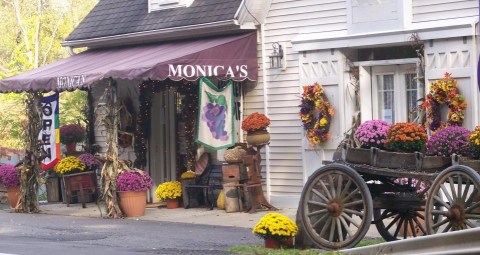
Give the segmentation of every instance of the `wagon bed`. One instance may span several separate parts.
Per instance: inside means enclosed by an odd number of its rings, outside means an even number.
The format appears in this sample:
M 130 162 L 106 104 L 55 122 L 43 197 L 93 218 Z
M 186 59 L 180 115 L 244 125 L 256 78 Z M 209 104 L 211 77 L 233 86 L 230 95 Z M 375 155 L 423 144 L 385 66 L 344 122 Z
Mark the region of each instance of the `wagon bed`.
M 468 166 L 459 165 L 458 157 L 454 161 L 454 165 L 442 168 L 421 170 L 418 166 L 396 168 L 382 167 L 345 161 L 345 156 L 340 159 L 324 162 L 324 166 L 314 172 L 309 178 L 302 192 L 299 209 L 301 226 L 306 235 L 317 246 L 324 249 L 339 249 L 353 247 L 362 239 L 373 222 L 382 237 L 387 241 L 405 239 L 418 236 L 466 229 L 480 226 L 480 176 L 477 171 Z

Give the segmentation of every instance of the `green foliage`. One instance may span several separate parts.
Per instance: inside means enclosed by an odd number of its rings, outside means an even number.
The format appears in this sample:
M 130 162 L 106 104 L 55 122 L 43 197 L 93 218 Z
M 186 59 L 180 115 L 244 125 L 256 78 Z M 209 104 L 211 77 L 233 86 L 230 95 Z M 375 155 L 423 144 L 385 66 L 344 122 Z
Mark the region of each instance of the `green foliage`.
M 38 6 L 39 1 L 19 0 L 0 1 L 0 22 L 2 26 L 2 33 L 0 37 L 0 79 L 6 78 L 49 63 L 67 56 L 67 52 L 60 44 L 73 30 L 94 6 L 99 0 L 85 0 L 81 1 L 69 0 L 49 0 L 41 1 L 42 5 Z M 22 130 L 22 123 L 26 120 L 24 102 L 24 95 L 20 94 L 0 94 L 0 147 L 23 148 Z M 86 101 L 85 92 L 76 91 L 72 93 L 62 93 L 60 101 L 60 118 L 61 124 L 70 123 L 78 123 Z
M 85 127 L 85 122 L 83 113 L 87 102 L 87 92 L 79 90 L 76 90 L 72 92 L 64 92 L 60 93 L 60 104 L 59 108 L 60 118 L 60 125 L 67 124 L 77 124 L 80 122 Z
M 319 249 L 307 249 L 303 250 L 295 249 L 269 249 L 262 246 L 232 246 L 227 249 L 234 254 L 243 254 L 272 255 L 341 255 L 344 254 L 337 251 L 326 251 Z M 379 244 L 386 242 L 381 238 L 374 239 L 365 239 L 361 241 L 354 247 L 361 247 Z
M 227 249 L 234 254 L 243 254 L 248 255 L 246 254 L 267 255 L 342 255 L 342 253 L 334 251 L 326 251 L 318 249 L 308 249 L 304 250 L 292 249 L 272 249 L 266 248 L 262 246 L 232 246 Z

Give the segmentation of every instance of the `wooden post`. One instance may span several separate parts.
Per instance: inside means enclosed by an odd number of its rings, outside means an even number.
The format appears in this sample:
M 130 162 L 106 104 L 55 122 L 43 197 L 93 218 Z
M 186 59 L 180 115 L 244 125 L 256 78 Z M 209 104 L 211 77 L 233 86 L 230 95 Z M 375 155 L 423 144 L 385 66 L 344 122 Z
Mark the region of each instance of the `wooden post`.
M 264 195 L 261 179 L 261 159 L 260 150 L 266 145 L 257 145 L 259 146 L 249 147 L 246 154 L 243 159 L 243 163 L 248 167 L 248 180 L 247 184 L 243 185 L 244 191 L 249 198 L 251 205 L 247 210 L 250 213 L 255 213 L 258 208 L 263 206 L 269 210 L 279 210 L 276 208 L 267 201 Z

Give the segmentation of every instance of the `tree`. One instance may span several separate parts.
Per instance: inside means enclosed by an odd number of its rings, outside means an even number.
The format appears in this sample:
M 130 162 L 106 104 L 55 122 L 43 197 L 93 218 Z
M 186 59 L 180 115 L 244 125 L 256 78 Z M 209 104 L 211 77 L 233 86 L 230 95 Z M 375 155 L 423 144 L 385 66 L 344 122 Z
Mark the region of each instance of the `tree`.
M 84 0 L 80 1 L 68 0 L 0 0 L 0 21 L 3 26 L 2 33 L 0 37 L 0 79 L 6 78 L 49 63 L 68 56 L 66 50 L 61 47 L 60 43 L 74 28 L 93 7 L 99 0 Z M 21 122 L 26 119 L 24 113 L 23 104 L 24 96 L 17 94 L 0 94 L 0 142 L 3 147 L 21 148 L 23 143 L 21 137 Z M 65 116 L 61 117 L 65 123 L 71 123 L 80 117 L 82 108 L 85 103 L 84 94 L 80 92 L 71 93 L 62 93 L 62 99 L 66 98 L 65 103 L 61 102 L 60 110 L 65 112 Z

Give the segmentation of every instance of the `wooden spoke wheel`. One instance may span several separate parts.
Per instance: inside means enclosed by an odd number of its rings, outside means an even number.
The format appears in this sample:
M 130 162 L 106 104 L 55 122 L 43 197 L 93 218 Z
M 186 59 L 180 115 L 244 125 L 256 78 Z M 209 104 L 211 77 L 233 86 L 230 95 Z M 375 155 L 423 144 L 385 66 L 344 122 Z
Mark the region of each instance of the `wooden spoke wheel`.
M 386 241 L 393 241 L 405 239 L 412 237 L 427 235 L 425 224 L 425 211 L 424 206 L 426 202 L 424 198 L 426 192 L 431 183 L 430 181 L 418 180 L 411 178 L 403 178 L 405 182 L 400 184 L 410 186 L 412 190 L 396 192 L 393 194 L 385 194 L 383 200 L 388 201 L 381 203 L 387 206 L 386 207 L 374 209 L 374 222 L 379 233 Z
M 447 232 L 477 227 L 480 226 L 480 175 L 470 167 L 459 165 L 450 167 L 443 171 L 438 175 L 433 183 L 431 188 L 428 193 L 428 197 L 426 207 L 426 226 L 428 234 L 442 233 Z
M 376 227 L 381 236 L 387 241 L 393 241 L 405 239 L 412 237 L 422 236 L 427 234 L 425 226 L 424 215 L 424 210 L 422 209 L 374 209 L 374 219 Z
M 373 210 L 372 199 L 366 183 L 358 173 L 349 167 L 341 164 L 330 164 L 315 171 L 309 178 L 302 192 L 300 203 L 300 220 L 307 236 L 311 239 L 314 244 L 323 249 L 332 249 L 349 248 L 354 246 L 362 240 L 368 230 L 371 223 Z

